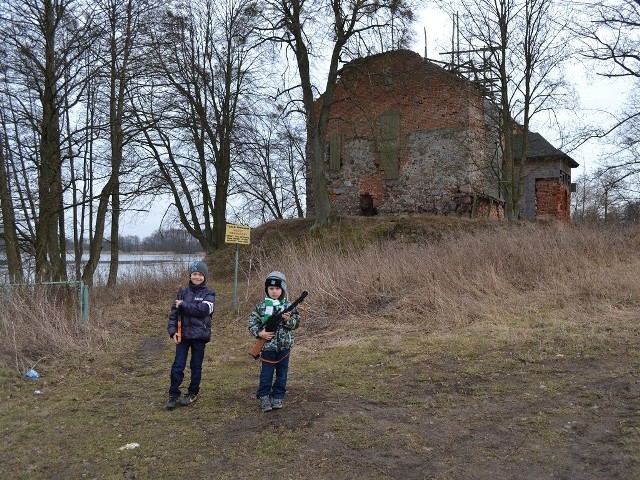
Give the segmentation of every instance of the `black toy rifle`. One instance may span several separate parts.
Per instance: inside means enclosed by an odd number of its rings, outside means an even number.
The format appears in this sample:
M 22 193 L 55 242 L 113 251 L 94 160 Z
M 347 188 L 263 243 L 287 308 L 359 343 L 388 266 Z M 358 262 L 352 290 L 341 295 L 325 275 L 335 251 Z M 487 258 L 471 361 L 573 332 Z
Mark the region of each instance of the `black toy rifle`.
M 268 332 L 275 332 L 278 326 L 283 320 L 283 314 L 291 311 L 307 297 L 308 293 L 306 290 L 301 295 L 285 309 L 270 316 L 265 323 L 264 330 Z M 266 339 L 260 338 L 249 353 L 254 359 L 258 359 L 263 346 L 267 341 Z

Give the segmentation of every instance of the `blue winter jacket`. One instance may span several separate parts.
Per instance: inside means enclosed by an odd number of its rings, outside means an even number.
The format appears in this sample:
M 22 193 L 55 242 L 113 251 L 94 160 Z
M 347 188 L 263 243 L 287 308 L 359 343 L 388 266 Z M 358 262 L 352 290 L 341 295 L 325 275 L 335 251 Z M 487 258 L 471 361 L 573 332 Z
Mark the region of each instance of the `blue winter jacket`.
M 169 316 L 167 329 L 169 336 L 173 336 L 177 331 L 177 323 L 179 315 L 182 321 L 181 333 L 184 340 L 198 340 L 207 342 L 211 339 L 212 317 L 215 307 L 215 292 L 207 287 L 204 283 L 197 286 L 190 282 L 188 287 L 180 290 L 175 298 L 184 300 L 177 310 L 175 306 L 175 300 L 172 304 Z

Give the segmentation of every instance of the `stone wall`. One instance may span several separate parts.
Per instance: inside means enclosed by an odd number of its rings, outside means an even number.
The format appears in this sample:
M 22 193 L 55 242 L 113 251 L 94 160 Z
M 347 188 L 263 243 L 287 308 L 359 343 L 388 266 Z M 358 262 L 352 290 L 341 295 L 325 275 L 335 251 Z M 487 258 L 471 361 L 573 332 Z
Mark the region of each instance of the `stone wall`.
M 488 104 L 472 84 L 425 60 L 417 53 L 409 51 L 394 51 L 354 61 L 344 68 L 336 88 L 327 135 L 326 152 L 327 177 L 332 208 L 336 213 L 353 215 L 364 214 L 362 206 L 372 202 L 372 211 L 383 214 L 421 212 L 444 213 L 470 213 L 473 196 L 480 194 L 481 198 L 496 197 L 495 180 L 489 178 L 489 161 L 498 161 L 495 149 L 495 130 L 489 129 Z M 313 196 L 308 194 L 308 213 L 313 216 Z M 499 208 L 500 202 L 495 202 L 492 208 Z

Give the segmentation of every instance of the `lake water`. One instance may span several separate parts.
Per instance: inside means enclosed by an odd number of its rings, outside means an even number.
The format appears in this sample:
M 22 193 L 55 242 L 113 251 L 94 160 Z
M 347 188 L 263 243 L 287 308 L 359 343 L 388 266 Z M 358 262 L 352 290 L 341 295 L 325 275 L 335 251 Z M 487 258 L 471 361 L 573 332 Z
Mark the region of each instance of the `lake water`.
M 204 255 L 190 254 L 137 253 L 135 254 L 120 254 L 118 258 L 119 263 L 118 268 L 118 277 L 122 279 L 141 276 L 150 277 L 159 277 L 164 276 L 170 271 L 178 271 L 182 270 L 186 272 L 190 263 L 197 260 L 201 260 Z M 110 260 L 110 254 L 101 256 L 96 273 L 96 277 L 105 279 L 108 275 Z M 73 256 L 72 259 L 70 265 L 73 265 Z
M 197 260 L 202 260 L 204 254 L 146 253 L 119 253 L 119 259 L 118 278 L 124 280 L 128 278 L 144 276 L 153 278 L 167 276 L 169 273 L 182 270 L 186 272 L 190 263 Z M 105 283 L 108 276 L 110 260 L 110 254 L 102 254 L 95 275 L 94 284 Z M 75 279 L 74 255 L 67 253 L 69 280 Z M 9 282 L 5 265 L 0 265 L 0 278 L 4 284 Z M 34 271 L 28 263 L 24 268 L 29 271 Z M 87 258 L 83 257 L 83 266 Z

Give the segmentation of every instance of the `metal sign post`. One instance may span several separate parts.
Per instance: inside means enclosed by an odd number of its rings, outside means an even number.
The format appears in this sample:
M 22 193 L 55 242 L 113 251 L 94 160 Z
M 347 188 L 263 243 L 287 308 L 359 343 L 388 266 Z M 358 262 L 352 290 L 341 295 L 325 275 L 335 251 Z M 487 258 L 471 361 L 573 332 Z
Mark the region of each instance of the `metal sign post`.
M 236 244 L 235 251 L 235 263 L 234 280 L 233 303 L 233 308 L 232 306 L 233 311 L 237 313 L 238 309 L 238 281 L 239 259 L 239 244 Z
M 225 243 L 232 244 L 236 243 L 235 260 L 234 288 L 233 311 L 237 313 L 238 309 L 238 281 L 239 259 L 239 245 L 241 244 L 250 245 L 250 227 L 232 224 L 226 224 L 225 237 Z

